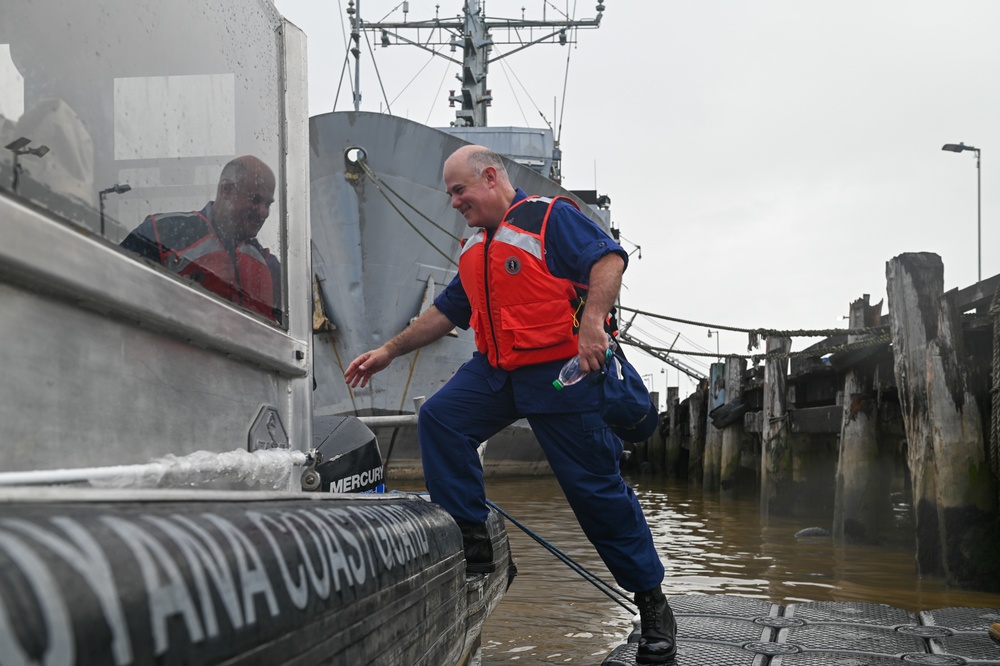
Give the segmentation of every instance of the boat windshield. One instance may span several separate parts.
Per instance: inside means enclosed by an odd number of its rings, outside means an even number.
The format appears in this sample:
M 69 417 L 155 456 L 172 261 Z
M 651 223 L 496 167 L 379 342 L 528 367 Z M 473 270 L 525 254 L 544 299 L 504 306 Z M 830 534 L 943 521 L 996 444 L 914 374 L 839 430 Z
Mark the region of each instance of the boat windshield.
M 184 279 L 193 279 L 219 298 L 241 305 L 275 324 L 281 324 L 284 218 L 281 193 L 284 185 L 280 166 L 282 126 L 280 17 L 268 0 L 210 3 L 194 0 L 92 0 L 87 2 L 0 0 L 0 196 L 13 196 L 123 248 L 123 253 Z

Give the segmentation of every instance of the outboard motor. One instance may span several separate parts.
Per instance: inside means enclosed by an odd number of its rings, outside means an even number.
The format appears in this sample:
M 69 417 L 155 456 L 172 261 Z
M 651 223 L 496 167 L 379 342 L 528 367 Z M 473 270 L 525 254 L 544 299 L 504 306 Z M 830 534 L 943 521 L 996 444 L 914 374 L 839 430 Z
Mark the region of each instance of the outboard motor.
M 384 492 L 384 471 L 379 447 L 374 433 L 355 416 L 325 416 L 315 418 L 313 424 L 314 438 L 313 463 L 302 475 L 302 490 L 342 493 Z

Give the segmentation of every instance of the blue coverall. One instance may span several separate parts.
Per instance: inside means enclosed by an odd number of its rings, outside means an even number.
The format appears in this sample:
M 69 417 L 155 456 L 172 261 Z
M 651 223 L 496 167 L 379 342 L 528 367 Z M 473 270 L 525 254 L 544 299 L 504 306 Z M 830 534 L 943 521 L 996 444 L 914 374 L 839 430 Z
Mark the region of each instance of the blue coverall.
M 549 362 L 506 371 L 491 366 L 484 355 L 477 351 L 440 390 L 428 399 L 419 412 L 418 433 L 426 484 L 431 497 L 458 521 L 483 524 L 488 515 L 483 474 L 477 451 L 479 444 L 519 418 L 527 419 L 583 530 L 620 586 L 635 593 L 659 587 L 665 573 L 637 498 L 621 476 L 618 463 L 624 446 L 599 417 L 600 385 L 591 385 L 585 380 L 557 391 L 552 385 L 564 361 Z M 553 209 L 546 231 L 546 263 L 553 275 L 587 285 L 592 264 L 608 253 L 618 253 L 627 262 L 627 253 L 600 228 L 566 201 L 559 201 Z M 455 278 L 433 303 L 455 325 L 465 330 L 470 326 L 471 308 L 459 278 Z M 517 189 L 514 203 L 527 197 L 523 190 Z

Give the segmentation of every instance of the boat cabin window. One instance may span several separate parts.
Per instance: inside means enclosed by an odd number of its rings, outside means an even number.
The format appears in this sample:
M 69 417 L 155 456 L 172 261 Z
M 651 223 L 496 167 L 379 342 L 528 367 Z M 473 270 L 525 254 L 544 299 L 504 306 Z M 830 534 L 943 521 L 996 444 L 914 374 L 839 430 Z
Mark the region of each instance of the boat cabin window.
M 193 280 L 218 299 L 234 303 L 277 325 L 282 323 L 284 247 L 283 174 L 280 168 L 282 125 L 280 18 L 268 1 L 241 3 L 238 10 L 226 3 L 206 3 L 199 0 L 155 0 L 68 2 L 61 0 L 0 0 L 0 196 L 12 197 L 49 211 L 60 219 L 121 247 L 123 255 L 185 280 Z

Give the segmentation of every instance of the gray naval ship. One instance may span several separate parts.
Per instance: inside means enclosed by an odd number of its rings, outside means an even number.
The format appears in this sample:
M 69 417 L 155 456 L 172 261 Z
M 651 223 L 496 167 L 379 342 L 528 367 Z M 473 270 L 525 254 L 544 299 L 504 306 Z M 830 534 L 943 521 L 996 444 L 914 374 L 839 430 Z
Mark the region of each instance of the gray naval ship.
M 459 330 L 422 349 L 395 360 L 391 366 L 374 377 L 366 388 L 350 389 L 343 380 L 344 369 L 356 356 L 385 342 L 432 304 L 434 298 L 456 275 L 461 238 L 469 233 L 465 220 L 451 208 L 441 180 L 444 160 L 465 142 L 486 145 L 505 157 L 512 182 L 530 194 L 573 197 L 584 212 L 607 230 L 611 227 L 607 199 L 592 192 L 571 192 L 560 186 L 561 150 L 551 128 L 488 127 L 486 114 L 492 97 L 486 81 L 490 62 L 505 56 L 494 53 L 496 44 L 516 45 L 505 55 L 534 44 L 571 44 L 578 29 L 599 27 L 605 5 L 597 3 L 595 18 L 580 20 L 542 20 L 488 18 L 479 1 L 467 0 L 458 18 L 395 22 L 364 22 L 350 1 L 348 12 L 355 47 L 367 30 L 384 45 L 415 45 L 408 31 L 423 31 L 422 48 L 461 46 L 462 88 L 448 98 L 459 105 L 452 128 L 432 128 L 400 117 L 355 109 L 310 118 L 310 213 L 313 235 L 315 408 L 317 415 L 384 416 L 385 427 L 374 427 L 393 476 L 420 476 L 419 449 L 411 419 L 390 417 L 413 414 L 421 398 L 432 396 L 475 351 L 472 331 Z M 484 463 L 486 473 L 548 473 L 548 465 L 525 421 L 518 421 L 488 441 Z

